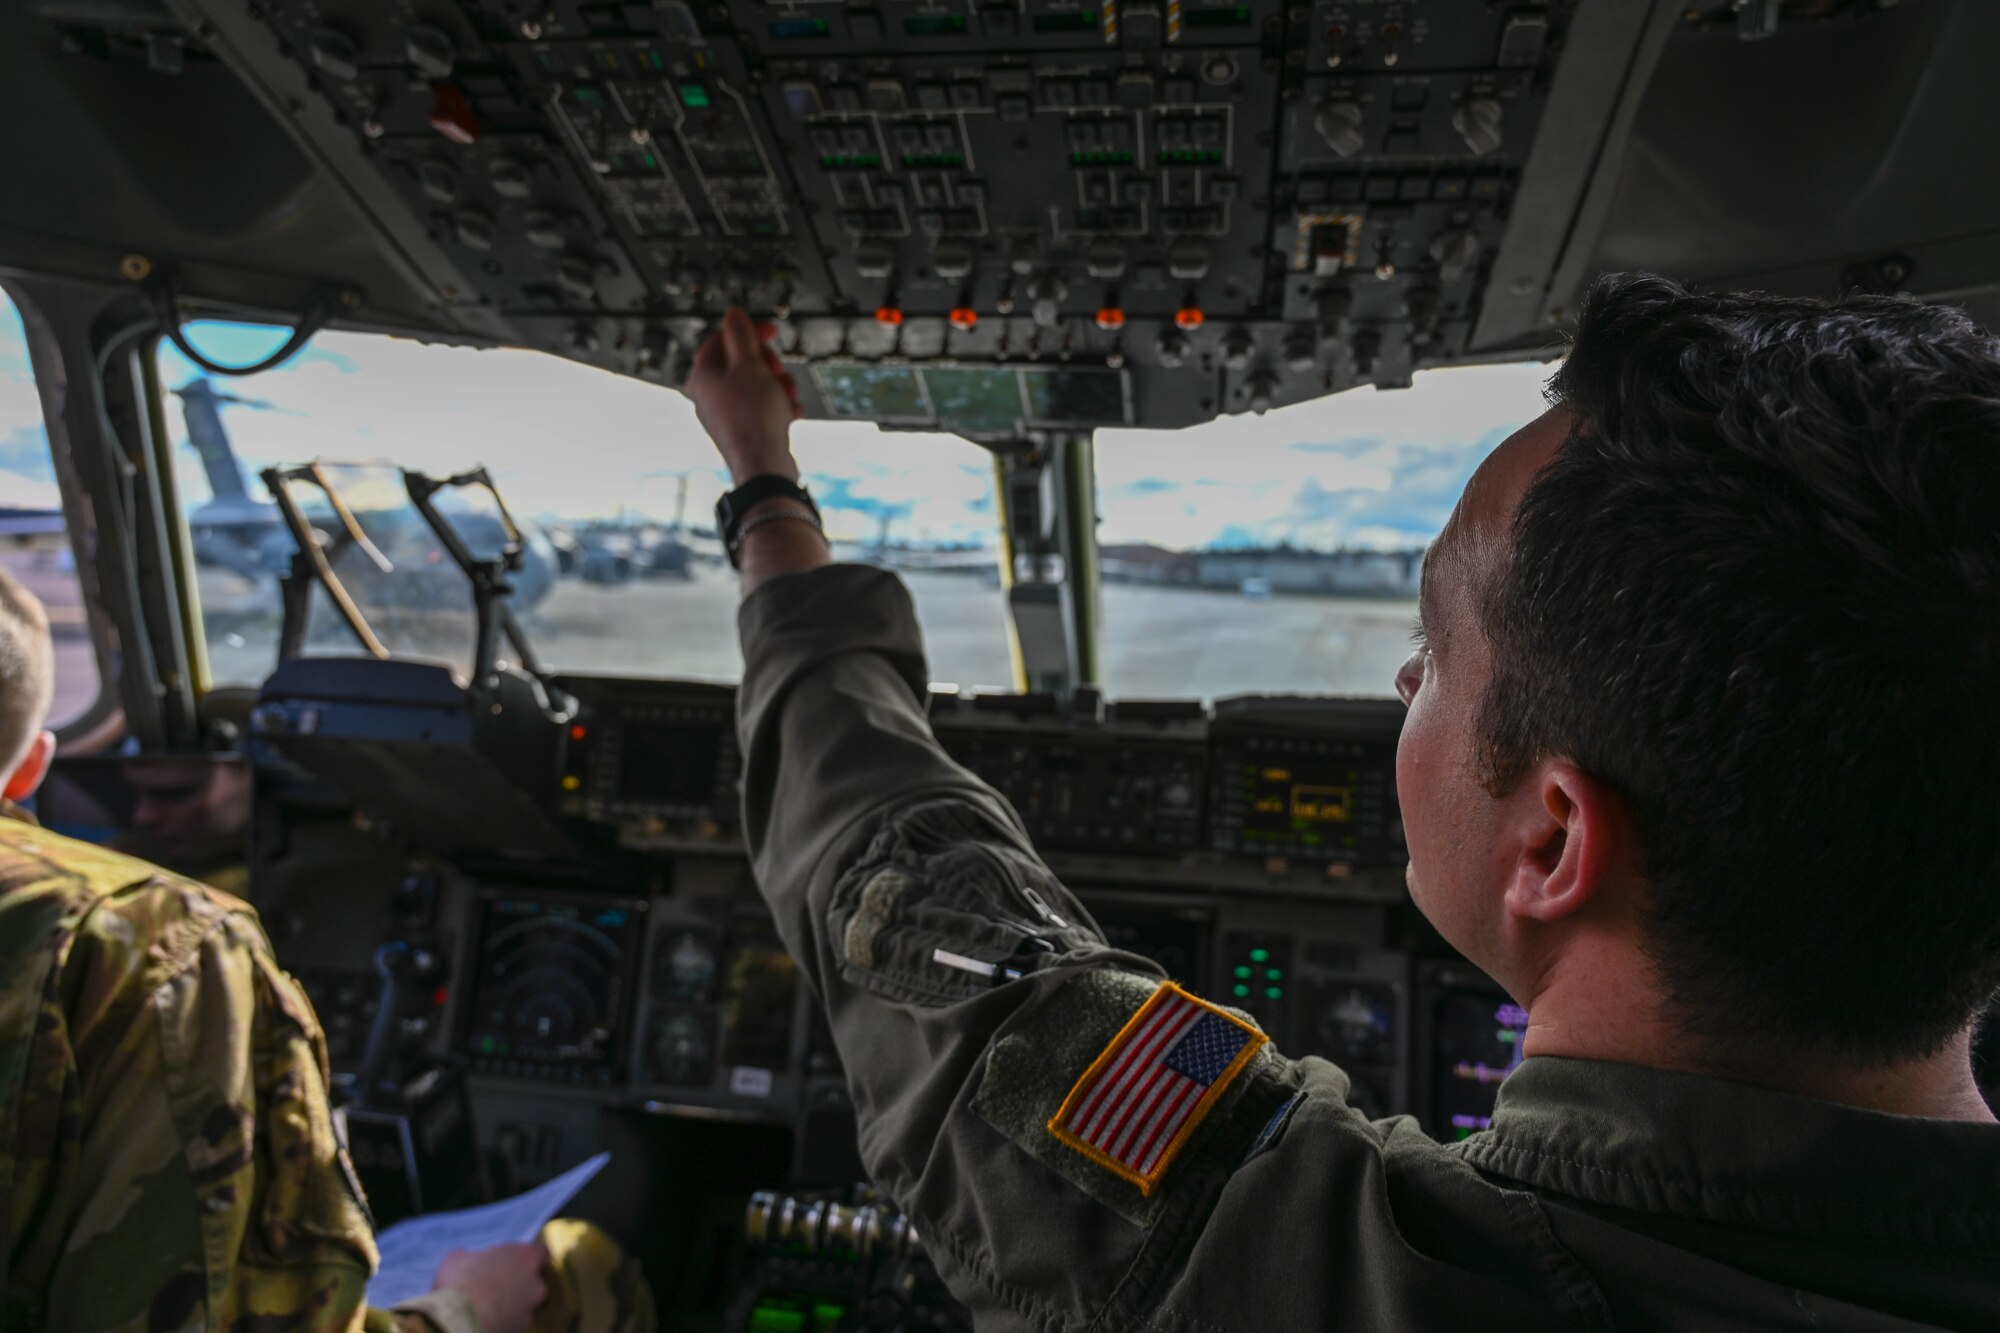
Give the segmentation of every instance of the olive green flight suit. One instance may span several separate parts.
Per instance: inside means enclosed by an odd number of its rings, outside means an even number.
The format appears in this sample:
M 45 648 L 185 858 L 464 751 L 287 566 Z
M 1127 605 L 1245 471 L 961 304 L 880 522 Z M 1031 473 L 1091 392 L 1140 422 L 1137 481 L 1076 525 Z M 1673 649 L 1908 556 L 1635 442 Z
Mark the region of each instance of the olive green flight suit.
M 1404 1116 L 1370 1122 L 1347 1103 L 1348 1078 L 1332 1064 L 1260 1050 L 1209 1107 L 1149 1190 L 1059 1137 L 1050 1123 L 1162 980 L 1150 961 L 1109 947 L 1081 903 L 1044 867 L 1007 802 L 942 752 L 926 724 L 926 666 L 909 596 L 893 575 L 852 565 L 775 578 L 744 601 L 739 620 L 746 668 L 739 702 L 746 828 L 757 877 L 783 936 L 826 1008 L 858 1116 L 863 1159 L 874 1180 L 911 1213 L 926 1249 L 985 1330 L 1175 1330 L 1187 1333 L 1278 1333 L 1291 1330 L 2000 1330 L 2000 1126 L 1906 1119 L 1650 1068 L 1544 1057 L 1527 1059 L 1504 1085 L 1492 1130 L 1441 1147 Z M 939 960 L 938 952 L 1019 972 L 990 980 Z
M 462 1294 L 439 1291 L 394 1312 L 366 1307 L 364 1290 L 378 1257 L 359 1186 L 331 1125 L 323 1032 L 301 988 L 277 966 L 254 912 L 240 900 L 123 855 L 43 831 L 10 807 L 0 819 L 0 1330 L 81 1333 L 195 1328 L 320 1333 L 362 1329 L 478 1333 Z M 549 1331 L 651 1329 L 653 1305 L 639 1268 L 606 1235 L 581 1223 L 556 1221 L 543 1232 L 554 1260 L 535 1328 Z

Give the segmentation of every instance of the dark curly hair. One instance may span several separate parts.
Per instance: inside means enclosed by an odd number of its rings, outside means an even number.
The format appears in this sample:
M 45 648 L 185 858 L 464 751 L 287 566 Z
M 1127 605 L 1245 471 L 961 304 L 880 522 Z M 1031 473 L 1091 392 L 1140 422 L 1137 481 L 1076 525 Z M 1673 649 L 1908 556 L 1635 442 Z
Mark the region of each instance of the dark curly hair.
M 1505 792 L 1540 756 L 1563 755 L 1621 794 L 1635 816 L 1650 892 L 1644 935 L 1678 1026 L 1722 1057 L 1755 1059 L 1772 1051 L 1874 1066 L 1941 1050 L 2000 987 L 2000 343 L 1954 310 L 1877 296 L 1826 302 L 1755 295 L 1696 294 L 1655 276 L 1604 277 L 1583 302 L 1572 349 L 1548 393 L 1575 416 L 1572 431 L 1516 511 L 1512 554 L 1481 592 L 1495 670 L 1481 707 L 1479 743 L 1488 787 Z

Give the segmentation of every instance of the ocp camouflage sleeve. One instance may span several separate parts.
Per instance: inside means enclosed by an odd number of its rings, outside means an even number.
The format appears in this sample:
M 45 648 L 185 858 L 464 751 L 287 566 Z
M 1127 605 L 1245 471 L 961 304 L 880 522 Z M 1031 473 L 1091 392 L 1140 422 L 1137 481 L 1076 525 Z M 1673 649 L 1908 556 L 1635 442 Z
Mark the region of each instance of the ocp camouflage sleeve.
M 365 1308 L 365 1285 L 377 1260 L 369 1217 L 330 1122 L 324 1037 L 299 987 L 278 968 L 252 909 L 232 898 L 126 857 L 7 820 L 0 825 L 0 1245 L 7 1328 L 99 1331 L 183 1329 L 389 1330 L 415 1319 Z

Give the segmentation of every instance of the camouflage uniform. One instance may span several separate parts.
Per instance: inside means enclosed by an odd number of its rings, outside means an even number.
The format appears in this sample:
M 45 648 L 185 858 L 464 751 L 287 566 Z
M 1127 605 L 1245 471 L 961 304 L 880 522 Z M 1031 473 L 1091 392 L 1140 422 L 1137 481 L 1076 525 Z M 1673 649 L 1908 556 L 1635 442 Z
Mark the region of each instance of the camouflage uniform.
M 368 1212 L 331 1122 L 324 1035 L 300 987 L 278 967 L 253 910 L 235 898 L 117 853 L 41 831 L 10 808 L 0 820 L 0 1329 L 103 1330 L 420 1330 L 475 1333 L 469 1309 L 455 1293 L 438 1293 L 396 1313 L 365 1306 L 365 1286 L 378 1260 Z M 543 1233 L 555 1260 L 538 1330 L 650 1329 L 652 1301 L 637 1267 L 609 1238 L 582 1223 L 556 1222 Z

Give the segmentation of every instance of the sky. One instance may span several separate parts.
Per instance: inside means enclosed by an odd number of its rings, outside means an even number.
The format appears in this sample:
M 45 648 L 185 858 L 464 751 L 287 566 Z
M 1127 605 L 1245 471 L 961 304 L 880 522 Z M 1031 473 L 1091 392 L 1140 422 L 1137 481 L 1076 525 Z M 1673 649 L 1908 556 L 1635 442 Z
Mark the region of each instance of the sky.
M 702 523 L 728 480 L 685 398 L 675 392 L 534 352 L 460 349 L 374 335 L 327 332 L 282 368 L 220 386 L 250 401 L 221 409 L 253 494 L 262 494 L 254 470 L 275 462 L 394 459 L 438 473 L 486 463 L 517 513 L 568 520 L 629 514 L 671 519 L 682 474 L 688 477 L 689 518 Z M 1103 430 L 1096 437 L 1101 542 L 1149 543 L 1184 549 L 1280 544 L 1393 549 L 1424 545 L 1440 528 L 1471 470 L 1500 439 L 1541 411 L 1545 365 L 1426 371 L 1410 390 L 1358 392 L 1177 431 Z M 955 436 L 881 431 L 862 423 L 806 422 L 794 428 L 800 462 L 837 538 L 874 538 L 886 516 L 892 540 L 916 544 L 991 544 L 994 524 L 991 462 L 986 452 Z M 0 505 L 53 502 L 53 482 L 17 317 L 9 306 L 0 315 Z M 212 358 L 251 361 L 283 335 L 241 326 L 196 325 L 189 334 Z M 185 502 L 197 505 L 210 491 L 175 410 L 169 412 Z M 162 345 L 162 379 L 171 390 L 198 373 L 177 351 Z

